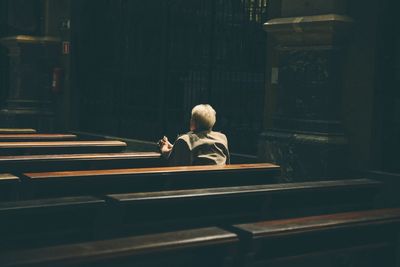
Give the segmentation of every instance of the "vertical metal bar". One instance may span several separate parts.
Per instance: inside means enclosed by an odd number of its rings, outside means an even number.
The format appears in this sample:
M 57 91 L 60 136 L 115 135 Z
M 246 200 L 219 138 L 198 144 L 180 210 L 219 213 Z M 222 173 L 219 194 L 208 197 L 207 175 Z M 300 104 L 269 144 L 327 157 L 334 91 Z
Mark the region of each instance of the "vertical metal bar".
M 43 0 L 43 12 L 41 20 L 42 24 L 42 32 L 45 36 L 49 35 L 50 21 L 50 1 L 48 0 Z
M 215 48 L 216 36 L 215 32 L 216 26 L 216 1 L 218 0 L 210 0 L 211 2 L 211 10 L 210 15 L 211 17 L 210 22 L 211 20 L 210 30 L 209 51 L 209 60 L 208 65 L 209 63 L 208 74 L 208 82 L 207 93 L 205 101 L 208 102 L 211 100 L 212 93 L 213 87 L 213 73 L 215 68 L 214 63 L 215 65 L 215 58 L 214 60 L 215 54 Z
M 8 62 L 6 54 L 6 50 L 5 48 L 1 46 L 0 49 L 0 104 L 2 105 L 6 97 L 8 89 L 8 78 L 6 70 L 8 70 Z M 0 29 L 0 38 L 8 35 L 8 1 L 4 0 L 1 0 L 0 5 L 0 11 L 1 13 L 0 18 L 2 21 L 0 20 L 0 26 L 4 26 Z
M 159 95 L 159 108 L 158 113 L 159 121 L 158 125 L 162 125 L 161 126 L 160 132 L 167 133 L 167 120 L 171 119 L 169 115 L 168 109 L 168 105 L 166 105 L 166 100 L 168 81 L 168 71 L 170 68 L 169 63 L 169 59 L 168 55 L 170 40 L 170 20 L 171 4 L 171 0 L 163 1 L 162 0 L 163 6 L 162 10 L 164 10 L 163 15 L 163 22 L 161 41 L 163 49 L 161 54 L 160 65 L 160 82 L 159 86 L 160 90 Z

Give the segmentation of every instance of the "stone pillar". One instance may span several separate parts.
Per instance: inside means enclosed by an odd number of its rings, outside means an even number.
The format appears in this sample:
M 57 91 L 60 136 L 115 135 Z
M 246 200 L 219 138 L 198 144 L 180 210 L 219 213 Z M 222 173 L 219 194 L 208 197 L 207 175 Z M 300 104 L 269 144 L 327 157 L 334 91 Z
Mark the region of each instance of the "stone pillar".
M 259 149 L 259 157 L 263 160 L 280 164 L 283 170 L 283 179 L 289 181 L 315 180 L 335 178 L 343 178 L 347 171 L 347 140 L 343 126 L 342 102 L 343 76 L 343 65 L 345 61 L 347 43 L 353 20 L 344 14 L 346 4 L 344 0 L 282 0 L 281 17 L 272 19 L 266 22 L 264 27 L 273 43 L 273 57 L 269 59 L 267 74 L 266 103 L 274 107 L 266 107 L 266 120 L 264 131 L 260 136 Z
M 0 40 L 1 44 L 7 47 L 8 51 L 9 65 L 9 81 L 8 96 L 5 105 L 0 112 L 0 119 L 2 127 L 27 127 L 45 131 L 52 131 L 54 124 L 53 118 L 54 116 L 53 95 L 51 88 L 53 69 L 58 66 L 58 60 L 60 52 L 60 43 L 57 38 L 49 37 L 40 37 L 21 35 L 16 36 L 6 37 Z

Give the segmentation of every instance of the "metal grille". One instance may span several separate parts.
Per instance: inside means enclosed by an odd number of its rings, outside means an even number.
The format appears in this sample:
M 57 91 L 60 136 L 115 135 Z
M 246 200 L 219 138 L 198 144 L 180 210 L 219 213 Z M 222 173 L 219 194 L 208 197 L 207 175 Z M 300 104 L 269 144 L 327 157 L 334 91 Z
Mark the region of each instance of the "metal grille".
M 76 73 L 76 85 L 81 95 L 80 112 L 80 126 L 82 130 L 92 131 L 148 140 L 155 140 L 164 134 L 171 136 L 187 131 L 191 107 L 199 103 L 209 103 L 217 109 L 218 119 L 216 129 L 227 133 L 233 151 L 248 153 L 255 151 L 257 135 L 260 131 L 263 112 L 264 94 L 264 73 L 266 38 L 261 26 L 266 20 L 267 0 L 162 0 L 148 1 L 104 0 L 94 1 L 73 1 L 74 7 L 73 31 L 75 46 L 74 54 Z
M 4 46 L 0 45 L 0 103 L 1 107 L 3 105 L 7 97 L 8 81 L 7 77 L 8 71 L 7 49 Z M 8 7 L 7 3 L 9 3 L 5 0 L 0 0 L 0 38 L 6 37 L 8 33 L 7 29 Z

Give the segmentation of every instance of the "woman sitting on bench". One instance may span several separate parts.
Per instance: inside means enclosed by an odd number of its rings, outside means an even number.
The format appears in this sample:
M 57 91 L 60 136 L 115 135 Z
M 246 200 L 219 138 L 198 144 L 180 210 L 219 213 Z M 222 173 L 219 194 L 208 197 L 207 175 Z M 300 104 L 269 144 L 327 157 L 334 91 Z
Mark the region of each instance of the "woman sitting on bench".
M 196 105 L 192 110 L 190 124 L 190 132 L 179 136 L 173 145 L 169 142 L 167 137 L 165 137 L 159 141 L 160 150 L 163 156 L 168 159 L 170 166 L 176 166 L 201 165 L 220 165 L 229 164 L 230 160 L 227 138 L 224 134 L 212 131 L 212 128 L 216 121 L 216 112 L 210 105 L 206 104 Z

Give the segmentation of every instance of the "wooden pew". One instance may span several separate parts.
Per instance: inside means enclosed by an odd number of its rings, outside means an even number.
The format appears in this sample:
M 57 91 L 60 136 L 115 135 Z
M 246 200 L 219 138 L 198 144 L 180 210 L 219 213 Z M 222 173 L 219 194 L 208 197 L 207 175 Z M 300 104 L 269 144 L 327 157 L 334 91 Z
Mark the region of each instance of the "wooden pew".
M 109 238 L 134 234 L 137 235 L 154 232 L 178 230 L 217 225 L 226 226 L 232 224 L 301 215 L 318 214 L 325 212 L 331 212 L 370 208 L 372 204 L 373 196 L 379 184 L 370 180 L 360 179 L 349 181 L 312 182 L 291 184 L 259 185 L 238 187 L 172 191 L 110 195 L 98 198 L 86 197 L 73 197 L 9 202 L 0 204 L 0 247 L 15 246 L 22 244 L 26 246 L 37 243 L 50 244 L 57 242 L 66 242 L 80 237 L 91 238 Z M 287 203 L 299 202 L 294 207 L 282 203 L 281 199 L 288 199 Z M 96 227 L 91 230 L 87 230 L 95 223 Z
M 400 209 L 382 209 L 380 210 L 361 211 L 281 220 L 235 225 L 233 229 L 241 237 L 242 247 L 246 248 L 242 255 L 241 266 L 269 266 L 273 267 L 302 266 L 314 267 L 321 266 L 336 266 L 373 267 L 379 266 L 396 267 L 396 252 L 399 248 L 400 218 Z
M 47 142 L 0 142 L 0 155 L 15 155 L 38 154 L 56 154 L 81 153 L 120 152 L 126 148 L 126 143 L 119 141 L 49 141 Z
M 285 267 L 303 266 L 314 267 L 326 266 L 345 267 L 349 266 L 358 267 L 374 267 L 378 266 L 395 267 L 396 263 L 395 254 L 399 244 L 400 209 L 382 209 L 298 218 L 289 220 L 280 220 L 238 225 L 231 228 L 238 235 L 215 228 L 208 228 L 122 238 L 25 250 L 4 251 L 0 252 L 0 261 L 3 267 L 29 267 L 46 266 L 59 267 L 78 266 L 82 267 L 97 266 L 101 267 L 110 266 L 126 267 L 131 266 L 147 267 L 160 266 L 231 266 L 239 267 L 258 266 Z
M 169 189 L 205 188 L 210 187 L 236 186 L 245 185 L 273 183 L 275 178 L 280 175 L 280 167 L 272 164 L 262 163 L 264 164 L 246 164 L 219 166 L 194 166 L 172 167 L 140 168 L 101 170 L 73 171 L 33 173 L 24 173 L 23 176 L 29 180 L 33 192 L 35 192 L 35 197 L 49 197 L 71 195 L 106 194 L 110 193 L 129 192 L 157 191 Z
M 6 248 L 29 247 L 47 244 L 53 244 L 69 242 L 79 240 L 93 239 L 96 231 L 96 225 L 102 221 L 102 212 L 105 206 L 105 201 L 98 198 L 87 196 L 79 196 L 81 197 L 47 199 L 24 201 L 4 202 L 0 202 L 0 250 Z
M 164 163 L 161 157 L 160 153 L 150 152 L 123 152 L 119 153 L 101 153 L 69 154 L 47 155 L 31 155 L 9 156 L 0 156 L 0 172 L 9 172 L 13 173 L 32 172 L 55 171 L 80 170 L 105 169 L 127 168 L 134 167 L 153 167 L 160 166 Z
M 237 235 L 215 227 L 207 228 L 164 233 L 99 241 L 73 244 L 27 250 L 7 251 L 0 252 L 0 261 L 2 267 L 41 267 L 45 266 L 60 267 L 74 266 L 87 267 L 91 266 L 102 267 L 116 266 L 121 267 L 127 266 L 144 267 L 167 266 L 181 267 L 194 266 L 208 266 L 213 267 L 224 266 L 226 267 L 233 266 L 232 256 L 237 249 L 238 242 Z
M 17 177 L 11 174 L 5 173 L 0 173 L 0 201 L 9 200 L 14 200 L 19 198 L 19 194 L 21 193 L 20 179 Z
M 186 228 L 204 227 L 212 225 L 227 225 L 242 222 L 260 221 L 266 219 L 291 217 L 320 214 L 328 212 L 348 211 L 372 208 L 374 197 L 380 188 L 380 183 L 369 179 L 310 182 L 281 184 L 259 185 L 237 187 L 215 188 L 141 193 L 119 194 L 107 195 L 111 201 L 114 221 L 119 225 L 107 227 L 117 231 L 113 235 L 153 232 L 162 230 L 167 231 Z
M 29 134 L 36 133 L 36 131 L 35 129 L 31 129 L 27 128 L 26 129 L 22 128 L 0 128 L 0 134 Z
M 78 137 L 77 136 L 73 134 L 46 134 L 29 133 L 25 134 L 0 134 L 0 142 L 9 141 L 59 141 L 74 140 Z

